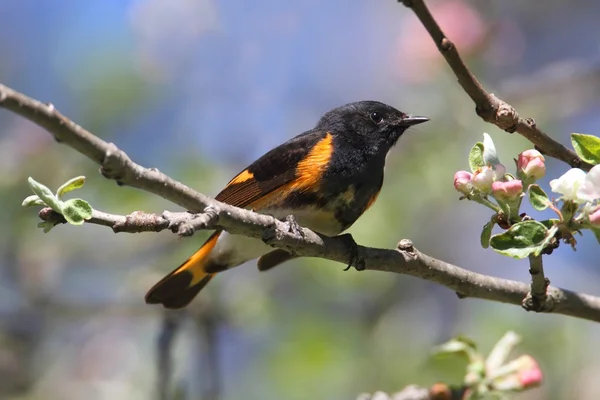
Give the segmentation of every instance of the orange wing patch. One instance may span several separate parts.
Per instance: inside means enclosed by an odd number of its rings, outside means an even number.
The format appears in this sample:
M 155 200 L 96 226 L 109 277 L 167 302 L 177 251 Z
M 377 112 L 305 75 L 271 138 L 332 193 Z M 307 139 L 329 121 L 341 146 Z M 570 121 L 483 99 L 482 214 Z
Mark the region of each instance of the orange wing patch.
M 324 137 L 315 144 L 304 158 L 293 168 L 281 171 L 270 179 L 266 181 L 259 182 L 255 179 L 254 174 L 247 169 L 243 171 L 230 181 L 226 187 L 216 196 L 216 200 L 240 207 L 251 208 L 258 211 L 279 205 L 291 193 L 298 191 L 302 192 L 318 190 L 323 176 L 331 159 L 334 150 L 333 143 L 333 136 L 328 132 Z
M 247 170 L 244 170 L 230 181 L 227 185 L 239 184 L 247 181 L 254 178 L 254 177 L 253 173 Z
M 261 190 L 258 183 L 254 177 L 253 173 L 246 169 L 233 178 L 219 194 L 214 198 L 217 200 L 232 205 L 240 207 L 244 207 L 255 198 L 261 194 Z
M 321 179 L 331 158 L 333 151 L 333 136 L 328 132 L 325 137 L 318 142 L 311 150 L 305 159 L 304 159 L 297 165 L 296 172 L 297 177 L 291 184 L 294 190 L 306 191 L 318 189 Z
M 299 162 L 295 170 L 295 178 L 288 183 L 283 185 L 276 190 L 264 196 L 249 204 L 256 211 L 278 205 L 291 193 L 298 191 L 303 192 L 318 190 L 323 175 L 331 158 L 333 151 L 333 136 L 328 132 L 326 136 L 317 143 L 303 160 Z

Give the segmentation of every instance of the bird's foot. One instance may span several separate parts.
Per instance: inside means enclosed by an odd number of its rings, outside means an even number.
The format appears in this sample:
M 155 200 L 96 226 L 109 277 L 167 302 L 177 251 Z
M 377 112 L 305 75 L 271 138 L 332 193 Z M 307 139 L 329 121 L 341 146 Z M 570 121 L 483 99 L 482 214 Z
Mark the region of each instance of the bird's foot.
M 346 242 L 350 252 L 349 264 L 343 271 L 348 271 L 352 266 L 358 271 L 362 271 L 366 269 L 365 261 L 364 257 L 359 254 L 359 247 L 353 238 L 351 234 L 347 233 L 339 236 L 340 239 Z

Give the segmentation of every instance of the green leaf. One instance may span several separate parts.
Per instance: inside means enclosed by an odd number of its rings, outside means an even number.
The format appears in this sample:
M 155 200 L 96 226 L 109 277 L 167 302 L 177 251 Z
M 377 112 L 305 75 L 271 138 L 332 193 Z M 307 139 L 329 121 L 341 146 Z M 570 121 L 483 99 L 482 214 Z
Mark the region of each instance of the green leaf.
M 441 356 L 455 354 L 465 354 L 471 362 L 477 361 L 481 361 L 482 357 L 477 351 L 476 344 L 471 340 L 467 338 L 463 337 L 456 337 L 443 344 L 438 346 L 433 349 L 434 354 Z
M 476 350 L 477 350 L 477 343 L 472 339 L 466 336 L 462 335 L 458 335 L 451 340 L 454 340 L 459 341 L 464 343 L 468 345 L 471 349 Z
M 538 221 L 543 224 L 546 228 L 551 229 L 561 221 L 558 219 L 547 219 L 549 220 L 546 220 Z
M 501 163 L 497 154 L 495 146 L 492 139 L 488 133 L 484 133 L 483 150 L 483 159 L 484 165 L 489 165 L 494 166 Z
M 481 233 L 480 240 L 481 244 L 483 248 L 488 248 L 489 246 L 493 228 L 495 224 L 494 220 L 492 220 L 485 224 Z
M 528 190 L 529 200 L 533 208 L 539 211 L 545 210 L 550 205 L 550 201 L 547 195 L 543 189 L 539 185 L 535 184 L 530 184 Z
M 486 374 L 486 370 L 484 361 L 479 359 L 475 360 L 472 360 L 467 366 L 466 370 L 467 374 L 464 379 L 464 383 L 468 386 L 475 387 L 475 392 L 479 395 L 485 394 L 488 390 L 484 385 L 480 385 Z M 476 396 L 471 399 L 480 399 L 485 398 L 480 396 Z
M 540 244 L 539 249 L 535 252 L 534 253 L 535 256 L 539 256 L 544 249 L 549 245 L 554 237 L 558 231 L 558 226 L 554 226 L 548 230 L 545 240 Z
M 474 172 L 480 168 L 486 165 L 483 158 L 484 148 L 483 143 L 477 142 L 470 151 L 469 156 L 469 163 L 471 171 Z
M 38 228 L 42 228 L 44 233 L 48 233 L 55 225 L 52 223 L 48 221 L 41 221 L 43 222 L 39 222 L 37 225 Z
M 69 223 L 75 225 L 81 225 L 86 220 L 90 219 L 92 216 L 92 208 L 89 203 L 84 200 L 80 199 L 69 199 L 63 203 L 62 214 Z
M 57 191 L 56 196 L 60 199 L 67 193 L 76 189 L 80 188 L 84 185 L 85 181 L 85 176 L 80 176 L 73 178 L 68 181 L 62 185 L 61 185 Z
M 434 348 L 434 353 L 439 354 L 466 353 L 476 350 L 476 344 L 470 340 L 460 337 L 452 339 L 445 343 Z
M 525 258 L 532 254 L 539 255 L 554 235 L 555 230 L 548 230 L 541 222 L 531 220 L 517 223 L 512 226 L 506 231 L 500 234 L 495 235 L 491 237 L 490 244 L 493 249 L 499 253 L 508 256 L 519 259 Z
M 22 207 L 39 206 L 45 206 L 45 203 L 36 195 L 31 195 L 24 199 L 22 203 Z
M 62 204 L 50 190 L 50 189 L 34 180 L 33 178 L 29 177 L 28 179 L 28 183 L 31 189 L 44 203 L 46 205 L 50 207 L 55 211 L 61 213 Z
M 492 371 L 502 366 L 506 361 L 509 355 L 514 349 L 517 344 L 521 342 L 521 337 L 517 334 L 515 332 L 509 331 L 496 343 L 486 359 L 486 367 L 488 371 Z
M 584 161 L 591 164 L 600 164 L 600 138 L 593 135 L 582 134 L 576 133 L 571 133 L 571 139 L 574 149 L 580 158 Z

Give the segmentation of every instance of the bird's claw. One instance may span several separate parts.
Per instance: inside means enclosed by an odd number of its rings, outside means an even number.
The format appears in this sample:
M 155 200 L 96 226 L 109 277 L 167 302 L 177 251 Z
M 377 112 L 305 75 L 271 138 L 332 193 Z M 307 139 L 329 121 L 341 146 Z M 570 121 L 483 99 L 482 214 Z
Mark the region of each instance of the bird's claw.
M 345 241 L 350 250 L 350 257 L 348 266 L 343 271 L 348 271 L 352 266 L 358 271 L 362 271 L 366 269 L 365 263 L 365 259 L 359 253 L 359 249 L 358 245 L 353 238 L 351 234 L 345 234 L 338 236 L 344 241 Z
M 304 238 L 304 233 L 301 227 L 298 223 L 294 215 L 288 215 L 285 219 L 288 228 L 288 232 L 300 238 Z

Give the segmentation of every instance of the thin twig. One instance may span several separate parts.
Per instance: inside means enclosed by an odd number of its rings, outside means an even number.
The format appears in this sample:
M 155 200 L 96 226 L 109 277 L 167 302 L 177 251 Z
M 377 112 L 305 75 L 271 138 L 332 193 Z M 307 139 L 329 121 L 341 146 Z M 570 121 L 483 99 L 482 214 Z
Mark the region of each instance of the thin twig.
M 550 283 L 549 279 L 546 278 L 544 273 L 542 256 L 535 256 L 531 255 L 529 258 L 530 263 L 530 267 L 529 271 L 531 276 L 531 280 L 530 291 L 523 301 L 523 307 L 528 311 L 542 312 L 548 308 L 552 308 L 551 299 L 547 295 L 547 290 Z
M 198 230 L 205 229 L 210 229 L 214 227 L 218 219 L 218 215 L 215 209 L 208 207 L 204 213 L 196 214 L 185 212 L 176 212 L 164 211 L 161 215 L 139 211 L 135 211 L 125 216 L 107 213 L 93 209 L 91 219 L 85 221 L 86 223 L 99 225 L 109 227 L 116 233 L 126 233 L 159 232 L 167 229 L 181 236 L 190 236 Z M 38 216 L 44 221 L 51 222 L 55 225 L 67 223 L 66 218 L 48 206 L 39 211 Z
M 546 155 L 563 161 L 572 167 L 576 167 L 589 171 L 592 166 L 579 158 L 575 152 L 551 138 L 538 127 L 533 118 L 521 118 L 514 107 L 485 90 L 483 86 L 472 73 L 461 57 L 456 47 L 443 32 L 423 0 L 397 0 L 413 11 L 426 29 L 448 64 L 456 76 L 460 85 L 476 105 L 476 113 L 485 121 L 493 124 L 501 129 L 511 133 L 517 132 L 534 144 L 539 151 Z
M 200 214 L 209 207 L 210 220 L 216 220 L 216 226 L 232 233 L 260 239 L 273 247 L 285 249 L 300 256 L 322 258 L 347 264 L 350 258 L 360 258 L 366 269 L 407 274 L 441 284 L 455 291 L 461 297 L 472 297 L 519 305 L 529 292 L 529 286 L 523 283 L 475 273 L 431 257 L 418 251 L 409 240 L 402 240 L 396 250 L 371 248 L 355 245 L 343 237 L 328 237 L 304 228 L 300 228 L 300 234 L 290 229 L 288 224 L 272 217 L 218 202 L 155 170 L 145 168 L 135 163 L 122 151 L 98 138 L 61 115 L 52 107 L 0 85 L 0 106 L 11 110 L 44 127 L 58 139 L 100 164 L 104 176 L 155 194 Z M 600 298 L 549 286 L 547 296 L 552 300 L 545 312 L 562 314 L 600 322 Z M 95 214 L 96 219 L 101 219 L 101 214 Z M 106 223 L 114 226 L 114 220 Z

